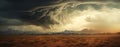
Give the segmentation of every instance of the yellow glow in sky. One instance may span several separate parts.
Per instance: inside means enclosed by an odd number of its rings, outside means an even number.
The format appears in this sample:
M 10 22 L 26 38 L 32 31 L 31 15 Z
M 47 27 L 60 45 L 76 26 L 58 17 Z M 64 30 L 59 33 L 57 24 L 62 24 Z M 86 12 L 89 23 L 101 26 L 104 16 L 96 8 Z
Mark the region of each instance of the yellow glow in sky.
M 32 25 L 17 27 L 19 26 L 13 26 L 9 28 L 14 28 L 16 30 L 20 28 L 24 28 L 20 30 L 28 30 L 28 29 L 29 28 L 29 29 L 30 30 L 39 31 L 46 31 L 44 32 L 49 31 L 58 32 L 62 31 L 67 30 L 79 31 L 88 28 L 86 29 L 91 29 L 99 31 L 108 32 L 116 32 L 120 31 L 120 9 L 118 8 L 111 8 L 106 5 L 114 5 L 118 3 L 112 2 L 64 2 L 66 3 L 56 4 L 58 5 L 45 6 L 34 8 L 36 9 L 43 8 L 45 8 L 39 11 L 47 10 L 46 11 L 44 14 L 43 12 L 43 14 L 40 18 L 45 17 L 43 16 L 48 16 L 52 19 L 49 20 L 53 20 L 59 23 L 60 24 L 56 24 L 46 25 L 47 26 L 50 28 L 46 28 L 40 25 L 41 26 Z M 81 5 L 84 5 L 81 7 L 85 6 L 86 4 L 91 5 L 89 4 L 96 5 L 100 5 L 100 9 L 95 9 L 95 8 L 91 6 L 87 6 L 86 9 L 82 10 L 79 10 L 77 7 L 79 6 L 81 8 L 80 4 Z M 53 9 L 51 12 L 50 9 Z M 49 12 L 48 14 L 45 13 L 47 12 Z M 33 28 L 30 28 L 29 27 L 31 27 Z M 37 18 L 39 19 L 39 17 Z M 46 20 L 48 20 L 47 18 Z M 104 6 L 101 6 L 102 5 Z

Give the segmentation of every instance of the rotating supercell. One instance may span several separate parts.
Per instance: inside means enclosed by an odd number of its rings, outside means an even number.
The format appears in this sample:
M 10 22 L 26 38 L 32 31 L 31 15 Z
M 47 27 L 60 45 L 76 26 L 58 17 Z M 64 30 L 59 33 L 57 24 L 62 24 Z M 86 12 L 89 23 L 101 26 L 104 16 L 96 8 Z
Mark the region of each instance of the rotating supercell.
M 47 32 L 61 32 L 65 30 L 80 31 L 86 29 L 94 30 L 102 32 L 118 32 L 120 27 L 120 21 L 119 23 L 120 17 L 120 9 L 119 2 L 110 1 L 109 3 L 109 1 L 103 2 L 97 1 L 93 1 L 87 2 L 89 1 L 83 2 L 75 0 L 72 0 L 68 1 L 58 1 L 57 3 L 53 2 L 52 1 L 50 5 L 43 5 L 35 7 L 32 7 L 34 8 L 28 11 L 25 12 L 29 12 L 32 13 L 28 16 L 17 19 L 11 19 L 3 17 L 0 17 L 3 20 L 1 21 L 5 21 L 5 24 L 10 26 L 2 26 L 6 29 L 1 28 L 2 31 L 11 29 L 9 30 L 25 31 L 30 31 Z M 20 25 L 18 25 L 18 24 L 22 24 Z M 15 24 L 16 24 L 17 24 L 16 26 Z

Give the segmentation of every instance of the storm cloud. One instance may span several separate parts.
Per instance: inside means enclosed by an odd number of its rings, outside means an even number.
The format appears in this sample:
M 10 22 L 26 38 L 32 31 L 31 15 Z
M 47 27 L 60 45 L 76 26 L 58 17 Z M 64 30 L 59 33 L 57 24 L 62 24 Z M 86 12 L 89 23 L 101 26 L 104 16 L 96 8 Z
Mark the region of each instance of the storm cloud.
M 67 30 L 82 30 L 86 28 L 92 29 L 96 29 L 96 27 L 98 27 L 103 28 L 99 26 L 107 27 L 106 28 L 113 24 L 114 21 L 114 25 L 119 25 L 119 21 L 118 21 L 120 17 L 118 16 L 120 15 L 119 13 L 120 5 L 119 7 L 120 1 L 118 0 L 90 0 L 92 1 L 86 0 L 33 0 L 22 0 L 18 1 L 14 0 L 0 0 L 0 29 L 1 31 L 5 31 L 9 29 L 11 30 L 26 31 L 36 31 L 47 32 L 52 31 L 57 32 Z M 109 25 L 107 24 L 105 23 L 109 23 Z M 110 18 L 105 18 L 108 17 Z M 119 28 L 118 26 L 117 28 Z M 109 16 L 110 15 L 112 16 Z M 114 19 L 111 19 L 112 18 Z

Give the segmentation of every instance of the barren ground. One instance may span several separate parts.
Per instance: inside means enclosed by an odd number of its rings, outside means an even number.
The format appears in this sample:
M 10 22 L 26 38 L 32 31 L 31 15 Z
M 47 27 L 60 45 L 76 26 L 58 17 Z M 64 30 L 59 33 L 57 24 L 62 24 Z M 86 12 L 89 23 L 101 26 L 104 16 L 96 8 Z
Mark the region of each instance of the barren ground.
M 28 35 L 30 36 L 24 35 L 20 36 L 0 36 L 0 47 L 120 47 L 120 35 L 40 35 L 32 36 Z

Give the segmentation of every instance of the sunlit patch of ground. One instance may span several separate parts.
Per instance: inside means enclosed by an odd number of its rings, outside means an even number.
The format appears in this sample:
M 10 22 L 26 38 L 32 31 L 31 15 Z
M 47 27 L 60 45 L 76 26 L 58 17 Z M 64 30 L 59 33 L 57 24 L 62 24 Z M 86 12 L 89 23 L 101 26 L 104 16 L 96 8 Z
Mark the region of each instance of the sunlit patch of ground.
M 1 36 L 0 39 L 0 47 L 120 47 L 120 41 L 119 41 L 120 39 L 120 35 L 40 35 L 38 36 Z

